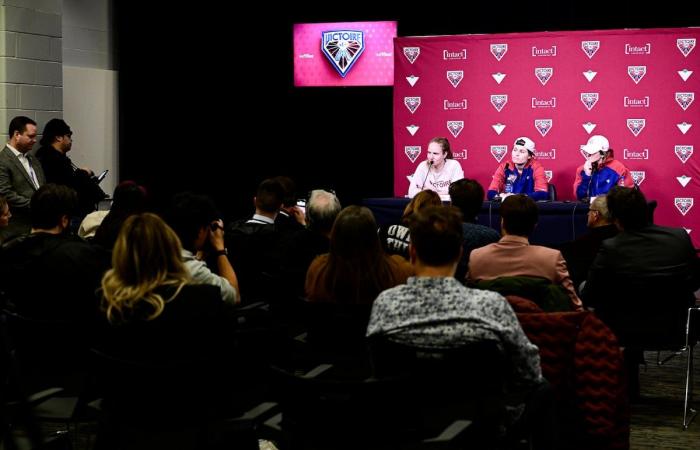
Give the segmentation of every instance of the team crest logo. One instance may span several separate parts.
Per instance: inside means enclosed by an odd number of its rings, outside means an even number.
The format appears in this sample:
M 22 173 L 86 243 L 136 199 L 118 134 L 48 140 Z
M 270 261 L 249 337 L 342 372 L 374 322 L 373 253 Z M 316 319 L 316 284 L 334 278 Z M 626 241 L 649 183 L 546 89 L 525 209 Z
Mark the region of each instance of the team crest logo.
M 499 135 L 502 133 L 506 126 L 505 124 L 497 123 L 498 124 L 493 124 L 492 127 L 497 134 Z
M 549 132 L 551 128 L 553 123 L 553 119 L 536 119 L 535 122 L 535 126 L 536 128 L 542 136 L 543 137 Z
M 414 136 L 419 129 L 420 127 L 416 125 L 410 125 L 406 127 L 406 128 L 411 135 L 412 136 Z
M 628 129 L 632 132 L 635 137 L 639 135 L 644 128 L 646 119 L 627 119 L 627 125 Z
M 694 92 L 676 92 L 675 97 L 677 102 L 685 111 L 691 105 L 694 100 Z
M 508 146 L 506 145 L 491 145 L 490 147 L 492 156 L 500 163 L 508 151 Z
M 696 43 L 696 38 L 691 38 L 693 39 L 677 39 L 677 46 L 678 48 L 684 56 L 685 57 L 687 57 L 694 48 Z
M 365 49 L 364 32 L 360 31 L 346 30 L 337 30 L 333 31 L 327 31 L 322 33 L 322 44 L 321 49 L 338 73 L 344 78 L 353 66 Z
M 598 50 L 600 46 L 600 41 L 582 41 L 581 43 L 581 47 L 585 54 L 591 59 L 595 54 Z
M 644 180 L 645 178 L 645 171 L 630 171 L 631 175 L 636 186 L 640 186 Z
M 411 87 L 415 86 L 415 85 L 419 79 L 419 77 L 413 75 L 409 75 L 411 76 L 406 77 L 407 82 L 409 83 Z
M 682 133 L 683 134 L 685 135 L 687 132 L 692 126 L 692 124 L 685 122 L 677 124 L 677 126 Z
M 589 122 L 583 124 L 582 125 L 588 134 L 592 134 L 590 133 L 596 128 L 597 124 Z
M 499 84 L 502 82 L 506 75 L 507 74 L 499 73 L 501 72 L 492 74 L 492 78 Z
M 411 114 L 415 113 L 415 112 L 420 105 L 421 103 L 421 97 L 405 97 L 404 99 L 404 103 L 411 113 Z
M 599 98 L 599 94 L 597 93 L 581 93 L 580 96 L 581 101 L 584 105 L 589 111 L 594 107 L 597 102 Z
M 584 76 L 587 80 L 588 82 L 592 82 L 592 81 L 595 77 L 597 74 L 598 73 L 589 69 L 585 72 L 582 72 Z
M 550 78 L 552 77 L 553 73 L 553 68 L 536 68 L 535 70 L 535 74 L 537 78 L 538 78 L 542 85 L 546 85 Z
M 464 125 L 464 121 L 447 121 L 447 127 L 450 132 L 455 138 L 460 134 L 463 129 Z
M 500 112 L 507 103 L 508 101 L 508 95 L 504 94 L 499 94 L 495 95 L 491 95 L 491 102 L 495 109 L 499 112 Z
M 693 155 L 694 150 L 693 145 L 675 145 L 675 153 L 677 157 L 681 160 L 681 162 L 685 164 L 689 158 Z
M 403 47 L 403 53 L 407 60 L 412 64 L 413 64 L 420 54 L 420 47 Z
M 694 198 L 675 198 L 674 201 L 676 207 L 683 216 L 687 214 L 693 206 L 694 202 Z
M 463 78 L 463 71 L 446 71 L 446 76 L 448 80 L 452 85 L 452 86 L 456 88 L 459 84 Z
M 629 75 L 635 83 L 636 84 L 638 84 L 645 75 L 646 73 L 646 66 L 628 66 L 628 73 Z
M 413 164 L 421 153 L 421 146 L 405 146 L 405 153 L 406 155 Z
M 508 50 L 508 44 L 491 44 L 490 47 L 491 52 L 494 57 L 499 61 L 501 60 Z
M 677 181 L 683 186 L 681 187 L 686 187 L 689 182 L 690 182 L 691 178 L 686 175 L 681 175 L 683 176 L 676 177 Z
M 676 72 L 678 73 L 678 74 L 684 82 L 688 80 L 688 79 L 693 73 L 693 71 L 692 70 L 684 69 Z
M 544 171 L 546 179 L 548 183 L 552 181 L 551 180 L 553 176 L 553 171 L 551 170 L 546 170 Z

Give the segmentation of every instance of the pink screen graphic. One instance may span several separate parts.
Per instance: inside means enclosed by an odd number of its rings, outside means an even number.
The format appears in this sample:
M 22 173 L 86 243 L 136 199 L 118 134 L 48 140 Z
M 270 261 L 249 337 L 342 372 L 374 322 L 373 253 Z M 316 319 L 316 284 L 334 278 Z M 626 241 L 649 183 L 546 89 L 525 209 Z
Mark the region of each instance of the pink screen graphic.
M 375 22 L 347 22 L 304 24 L 295 24 L 293 28 L 294 56 L 294 85 L 299 87 L 308 86 L 369 86 L 374 85 L 389 86 L 393 85 L 394 73 L 393 39 L 397 36 L 397 23 L 393 21 L 379 21 Z M 362 32 L 363 46 L 354 50 L 361 50 L 354 59 L 335 66 L 322 50 L 323 40 L 323 32 L 344 31 Z M 350 67 L 344 72 L 345 78 L 340 74 L 345 68 L 344 63 Z M 333 58 L 339 54 L 330 52 Z

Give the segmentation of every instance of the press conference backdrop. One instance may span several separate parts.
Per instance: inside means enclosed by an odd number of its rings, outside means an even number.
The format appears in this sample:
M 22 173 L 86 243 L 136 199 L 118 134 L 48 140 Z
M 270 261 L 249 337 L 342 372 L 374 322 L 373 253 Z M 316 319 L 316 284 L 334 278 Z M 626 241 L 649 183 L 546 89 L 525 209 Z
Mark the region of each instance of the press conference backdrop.
M 397 38 L 394 43 L 395 72 L 394 85 L 394 196 L 406 196 L 410 177 L 425 158 L 429 139 L 438 136 L 448 136 L 456 160 L 460 163 L 467 177 L 476 179 L 487 187 L 499 162 L 509 159 L 514 139 L 528 135 L 537 145 L 536 155 L 556 189 L 560 200 L 574 199 L 573 185 L 576 169 L 585 161 L 579 150 L 591 135 L 602 134 L 608 138 L 615 157 L 629 168 L 635 181 L 649 199 L 659 201 L 655 216 L 656 224 L 683 227 L 689 232 L 695 246 L 700 248 L 700 207 L 694 207 L 694 200 L 700 197 L 700 156 L 693 153 L 700 142 L 700 107 L 694 99 L 700 88 L 700 49 L 695 49 L 700 30 L 688 28 L 586 31 Z

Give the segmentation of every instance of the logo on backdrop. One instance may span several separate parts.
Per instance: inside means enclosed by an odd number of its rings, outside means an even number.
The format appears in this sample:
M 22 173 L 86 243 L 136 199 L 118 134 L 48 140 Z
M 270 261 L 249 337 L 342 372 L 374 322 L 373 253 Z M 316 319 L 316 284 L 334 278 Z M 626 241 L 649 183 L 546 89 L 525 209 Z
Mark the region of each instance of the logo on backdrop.
M 677 46 L 681 53 L 686 57 L 691 53 L 695 46 L 696 42 L 696 38 L 678 38 L 677 41 Z
M 456 138 L 461 132 L 464 126 L 464 121 L 447 121 L 447 127 L 451 134 Z
M 693 71 L 686 69 L 682 69 L 684 70 L 676 71 L 684 82 L 688 80 L 688 79 L 693 73 Z
M 627 119 L 627 126 L 628 128 L 632 133 L 635 137 L 639 135 L 644 128 L 646 123 L 646 119 Z
M 583 72 L 584 77 L 590 82 L 594 79 L 597 74 L 598 73 L 589 69 L 585 72 Z
M 543 138 L 549 132 L 551 128 L 553 123 L 553 119 L 537 119 L 534 121 L 536 129 L 540 132 Z
M 538 79 L 541 83 L 542 85 L 546 85 L 550 78 L 552 77 L 553 73 L 553 68 L 535 68 L 535 74 Z
M 628 73 L 629 75 L 635 83 L 636 84 L 638 84 L 645 75 L 646 73 L 646 66 L 628 66 Z
M 645 179 L 645 171 L 630 171 L 631 175 L 636 186 L 640 186 Z
M 683 186 L 681 187 L 686 187 L 689 182 L 690 182 L 691 178 L 686 175 L 681 175 L 683 176 L 676 177 L 677 181 Z
M 693 154 L 694 150 L 693 145 L 675 145 L 674 149 L 676 155 L 681 161 L 684 165 Z
M 550 46 L 552 47 L 544 48 L 540 48 L 533 46 L 532 49 L 532 56 L 543 56 L 547 57 L 552 56 L 556 56 L 557 54 L 557 46 L 555 45 Z
M 556 149 L 552 149 L 547 151 L 535 151 L 535 157 L 538 159 L 546 159 L 551 160 L 556 159 Z
M 591 59 L 595 54 L 598 50 L 600 46 L 600 41 L 582 41 L 581 43 L 581 47 L 585 54 Z
M 551 180 L 553 176 L 553 171 L 551 170 L 546 170 L 544 171 L 546 179 L 548 183 L 552 181 Z
M 556 108 L 556 97 L 552 97 L 549 99 L 540 99 L 532 97 L 531 100 L 531 107 L 534 108 Z
M 404 103 L 405 105 L 411 113 L 412 115 L 417 110 L 421 103 L 421 97 L 405 97 L 404 99 Z
M 592 134 L 590 133 L 596 128 L 597 124 L 589 122 L 583 124 L 582 125 L 588 134 Z
M 508 151 L 508 146 L 506 145 L 491 145 L 490 147 L 492 156 L 500 163 Z
M 678 104 L 682 107 L 684 111 L 691 105 L 694 100 L 694 92 L 676 92 L 675 97 Z
M 420 54 L 420 47 L 403 47 L 403 53 L 407 60 L 412 64 L 416 61 Z
M 645 160 L 649 159 L 649 149 L 639 150 L 631 150 L 624 148 L 624 159 L 635 160 Z
M 674 203 L 679 212 L 684 216 L 688 213 L 693 206 L 694 202 L 694 198 L 674 198 Z
M 405 150 L 404 150 L 406 155 L 411 162 L 414 163 L 420 154 L 421 152 L 421 146 L 405 146 Z
M 499 73 L 501 72 L 492 74 L 493 79 L 499 84 L 502 82 L 506 75 L 507 74 Z
M 580 96 L 581 101 L 587 109 L 589 111 L 593 108 L 598 101 L 599 97 L 599 93 L 581 93 Z
M 496 94 L 490 96 L 492 104 L 497 111 L 500 112 L 507 103 L 508 101 L 508 95 L 504 94 Z
M 640 55 L 651 54 L 651 43 L 647 43 L 642 45 L 638 45 L 626 44 L 625 47 L 625 55 Z
M 505 124 L 497 123 L 498 124 L 493 124 L 492 127 L 497 134 L 498 135 L 500 135 L 502 133 L 506 126 Z
M 326 56 L 338 73 L 344 78 L 365 49 L 364 32 L 351 30 L 335 30 L 322 32 L 322 51 Z
M 415 86 L 415 85 L 419 79 L 420 78 L 413 75 L 409 75 L 411 76 L 406 77 L 407 82 L 409 83 L 411 87 Z
M 457 100 L 453 101 L 449 100 L 443 100 L 443 109 L 446 110 L 452 110 L 467 109 L 467 99 L 460 99 L 462 100 Z
M 453 159 L 461 159 L 466 160 L 468 154 L 467 149 L 463 149 L 459 151 L 453 151 Z
M 411 135 L 412 136 L 414 136 L 419 129 L 420 127 L 416 125 L 410 125 L 406 127 L 406 128 Z
M 453 51 L 443 50 L 443 60 L 466 60 L 467 58 L 467 51 L 466 49 L 462 49 L 458 51 Z
M 650 97 L 646 96 L 641 98 L 632 98 L 625 96 L 624 99 L 624 107 L 644 107 L 648 108 L 650 105 Z
M 456 88 L 459 84 L 463 78 L 463 71 L 459 70 L 461 71 L 448 71 L 446 72 L 446 76 L 448 80 L 452 85 L 452 86 Z
M 491 44 L 490 47 L 492 55 L 499 61 L 501 60 L 508 50 L 508 44 Z
M 692 124 L 685 122 L 677 124 L 677 126 L 682 133 L 683 134 L 685 135 L 687 132 L 692 126 Z

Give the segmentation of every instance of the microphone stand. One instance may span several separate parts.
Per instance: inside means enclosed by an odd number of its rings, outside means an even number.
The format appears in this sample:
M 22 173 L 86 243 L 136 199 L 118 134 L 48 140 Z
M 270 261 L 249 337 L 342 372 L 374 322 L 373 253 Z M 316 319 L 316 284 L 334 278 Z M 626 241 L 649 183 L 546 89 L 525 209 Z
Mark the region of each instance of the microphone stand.
M 597 161 L 592 163 L 591 168 L 591 173 L 587 189 L 587 196 L 588 202 L 590 202 L 591 192 L 591 187 L 593 176 L 597 171 L 598 167 Z
M 429 175 L 429 172 L 433 164 L 433 162 L 431 161 L 428 162 L 429 165 L 428 170 L 424 179 L 423 183 L 421 187 L 421 189 L 422 191 Z

